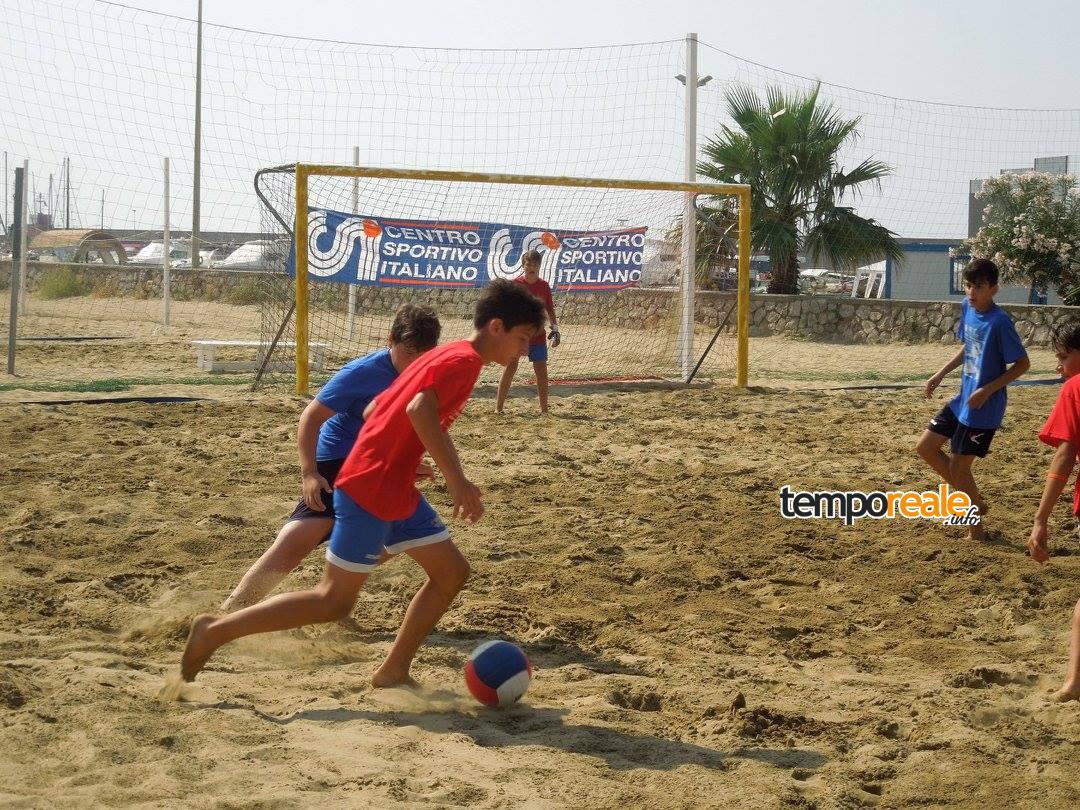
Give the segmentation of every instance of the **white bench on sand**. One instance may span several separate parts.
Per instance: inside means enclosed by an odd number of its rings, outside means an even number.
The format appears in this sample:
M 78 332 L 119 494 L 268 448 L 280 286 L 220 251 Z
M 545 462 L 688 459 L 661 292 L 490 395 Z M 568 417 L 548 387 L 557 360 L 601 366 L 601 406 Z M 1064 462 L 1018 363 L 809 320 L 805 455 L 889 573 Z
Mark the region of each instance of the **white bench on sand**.
M 192 346 L 196 349 L 197 368 L 213 373 L 224 372 L 254 371 L 262 364 L 270 343 L 254 340 L 220 340 L 206 339 L 192 341 Z M 256 359 L 247 361 L 216 361 L 216 353 L 219 348 L 256 348 Z M 323 368 L 327 344 L 314 342 L 309 344 L 309 357 L 310 367 L 320 372 Z M 292 371 L 293 363 L 274 362 L 270 364 L 274 371 Z M 295 342 L 278 341 L 277 346 L 284 348 L 295 348 Z

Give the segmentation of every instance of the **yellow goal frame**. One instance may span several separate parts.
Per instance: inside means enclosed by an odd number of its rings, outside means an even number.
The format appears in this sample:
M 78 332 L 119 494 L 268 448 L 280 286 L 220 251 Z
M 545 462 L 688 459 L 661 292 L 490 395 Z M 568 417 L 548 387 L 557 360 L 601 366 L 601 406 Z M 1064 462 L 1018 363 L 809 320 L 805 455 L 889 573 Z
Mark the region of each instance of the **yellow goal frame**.
M 295 165 L 295 330 L 296 394 L 307 395 L 309 376 L 308 291 L 308 181 L 311 176 L 362 177 L 424 181 L 451 181 L 466 182 L 686 192 L 689 210 L 693 208 L 693 197 L 700 194 L 737 196 L 739 204 L 738 280 L 737 301 L 737 355 L 736 386 L 746 388 L 748 377 L 750 231 L 750 189 L 749 185 L 614 179 L 606 179 L 415 169 L 402 169 L 299 163 Z M 689 229 L 691 241 L 697 227 Z

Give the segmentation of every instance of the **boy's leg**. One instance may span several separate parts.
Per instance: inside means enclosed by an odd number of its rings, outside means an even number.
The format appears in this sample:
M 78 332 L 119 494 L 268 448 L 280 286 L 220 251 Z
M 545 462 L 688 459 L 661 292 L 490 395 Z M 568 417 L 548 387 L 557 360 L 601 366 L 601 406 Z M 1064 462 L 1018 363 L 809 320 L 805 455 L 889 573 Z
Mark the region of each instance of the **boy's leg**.
M 546 361 L 533 362 L 541 414 L 542 413 L 548 413 L 548 406 L 549 382 Z
M 507 365 L 504 369 L 499 383 L 497 392 L 496 409 L 499 414 L 503 411 L 503 407 L 518 367 L 518 362 L 516 358 L 514 361 Z
M 916 450 L 919 456 L 947 483 L 955 485 L 951 478 L 949 456 L 942 451 L 944 443 L 949 441 L 949 437 L 927 429 L 923 433 L 917 443 Z
M 1072 700 L 1080 700 L 1080 600 L 1078 600 L 1074 609 L 1072 620 L 1070 638 L 1070 654 L 1066 679 L 1062 686 L 1054 695 L 1054 699 L 1061 702 Z
M 469 564 L 450 539 L 430 545 L 421 546 L 406 551 L 424 570 L 429 578 L 411 600 L 400 628 L 386 659 L 373 676 L 372 681 L 376 687 L 387 687 L 413 683 L 409 673 L 412 661 L 421 645 L 444 614 L 465 583 L 470 573 Z
M 205 614 L 198 616 L 193 620 L 181 662 L 181 674 L 185 681 L 192 681 L 217 649 L 229 642 L 248 635 L 295 628 L 303 625 L 336 621 L 348 616 L 369 573 L 348 571 L 327 562 L 322 581 L 312 590 L 282 594 L 265 601 L 224 616 Z
M 972 473 L 972 466 L 976 455 L 953 454 L 949 461 L 949 469 L 950 479 L 946 479 L 951 485 L 967 494 L 973 505 L 979 507 L 980 524 L 969 527 L 969 536 L 974 540 L 984 540 L 986 535 L 985 527 L 982 521 L 985 515 L 985 505 Z
M 252 605 L 260 601 L 271 591 L 311 553 L 328 534 L 334 524 L 331 518 L 308 518 L 288 521 L 281 529 L 271 547 L 254 563 L 222 606 L 222 610 L 229 612 Z

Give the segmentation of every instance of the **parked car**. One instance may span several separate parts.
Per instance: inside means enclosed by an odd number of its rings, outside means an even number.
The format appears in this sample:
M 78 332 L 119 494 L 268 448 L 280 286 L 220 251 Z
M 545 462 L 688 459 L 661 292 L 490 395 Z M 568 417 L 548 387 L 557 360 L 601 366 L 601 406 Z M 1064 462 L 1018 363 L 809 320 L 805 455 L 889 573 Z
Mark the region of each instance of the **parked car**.
M 148 244 L 144 241 L 121 240 L 123 241 L 121 243 L 124 249 L 126 256 L 129 260 Z
M 211 263 L 212 268 L 225 270 L 261 270 L 276 269 L 283 265 L 289 249 L 289 242 L 282 240 L 260 240 L 244 243 L 224 259 Z
M 841 294 L 846 293 L 850 294 L 853 277 L 834 270 L 812 268 L 801 270 L 799 276 L 799 289 L 801 293 L 832 294 Z
M 147 244 L 130 259 L 130 264 L 141 265 L 156 265 L 160 266 L 164 264 L 164 244 L 160 241 L 155 241 Z M 179 242 L 175 243 L 170 242 L 170 267 L 179 267 L 178 261 L 185 260 L 190 267 L 190 249 L 187 244 Z
M 192 267 L 192 262 L 189 251 L 185 250 L 183 258 L 170 262 L 171 267 L 183 269 Z M 211 258 L 214 251 L 211 249 L 200 249 L 199 253 L 200 257 L 200 268 L 206 268 L 210 266 L 211 262 Z M 173 251 L 170 246 L 170 255 Z

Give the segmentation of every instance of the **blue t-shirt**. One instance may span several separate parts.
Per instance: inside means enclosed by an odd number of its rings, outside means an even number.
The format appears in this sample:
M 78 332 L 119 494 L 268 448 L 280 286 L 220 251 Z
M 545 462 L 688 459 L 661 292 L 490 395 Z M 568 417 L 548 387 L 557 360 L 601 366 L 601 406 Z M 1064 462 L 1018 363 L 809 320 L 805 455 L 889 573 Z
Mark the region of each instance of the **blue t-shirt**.
M 965 343 L 961 390 L 950 402 L 949 406 L 961 424 L 972 428 L 995 429 L 1001 425 L 1007 404 L 1006 388 L 1002 388 L 992 394 L 981 408 L 970 408 L 968 399 L 974 391 L 1001 376 L 1009 366 L 1027 355 L 1011 319 L 1005 311 L 993 304 L 987 312 L 979 313 L 965 298 L 962 302 L 961 318 L 955 335 Z
M 363 424 L 363 412 L 372 399 L 387 389 L 398 378 L 398 373 L 392 363 L 388 347 L 345 364 L 322 388 L 315 398 L 322 404 L 335 411 L 335 415 L 326 421 L 320 429 L 316 451 L 316 461 L 323 461 L 346 458 L 357 438 Z

